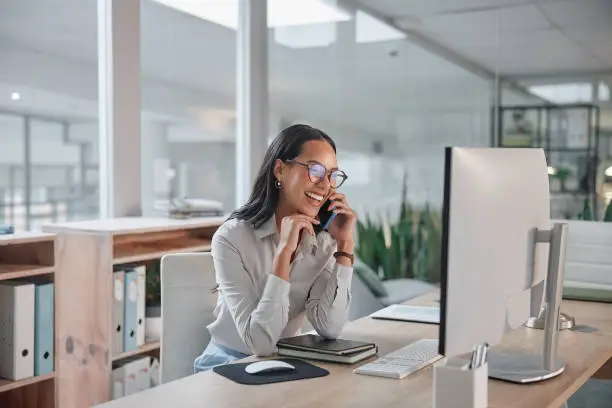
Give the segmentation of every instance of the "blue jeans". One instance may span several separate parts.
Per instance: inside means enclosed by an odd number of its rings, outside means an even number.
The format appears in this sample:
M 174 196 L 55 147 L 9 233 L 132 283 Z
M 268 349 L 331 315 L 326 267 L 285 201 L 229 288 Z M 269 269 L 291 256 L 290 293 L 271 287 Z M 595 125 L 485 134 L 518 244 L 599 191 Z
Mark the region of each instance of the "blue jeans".
M 247 355 L 219 344 L 215 342 L 211 339 L 203 353 L 194 360 L 194 371 L 195 373 L 209 370 L 217 366 L 224 365 L 236 360 L 247 357 L 249 356 Z

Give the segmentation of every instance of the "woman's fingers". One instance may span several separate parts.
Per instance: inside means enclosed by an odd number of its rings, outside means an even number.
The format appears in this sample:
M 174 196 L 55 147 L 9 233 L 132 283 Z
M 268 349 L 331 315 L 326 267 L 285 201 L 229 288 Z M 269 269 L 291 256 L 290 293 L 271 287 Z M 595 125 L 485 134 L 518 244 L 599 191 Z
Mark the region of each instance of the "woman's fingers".
M 337 214 L 343 214 L 348 216 L 351 217 L 355 215 L 354 211 L 350 209 L 346 208 L 339 208 L 333 211 Z
M 345 195 L 336 193 L 332 196 L 330 205 L 329 206 L 328 210 L 332 210 L 334 208 L 350 208 L 346 199 Z
M 310 217 L 306 215 L 299 214 L 292 216 L 292 218 L 297 221 L 301 221 L 308 222 L 312 224 L 317 224 L 320 222 L 316 218 Z
M 306 229 L 313 237 L 315 235 L 313 225 L 313 223 L 309 221 L 305 220 L 299 220 L 301 221 L 296 221 L 297 230 L 298 234 L 302 229 Z
M 310 225 L 311 227 L 314 223 L 316 225 L 320 223 L 320 221 L 314 218 L 305 215 L 297 214 L 289 217 L 289 222 L 295 225 L 295 224 L 300 223 L 306 223 Z
M 334 202 L 332 208 L 335 209 L 348 209 L 349 207 L 345 203 L 341 202 Z
M 345 197 L 343 194 L 337 193 L 333 193 L 329 198 L 329 199 L 332 203 L 340 201 L 343 202 L 345 202 Z

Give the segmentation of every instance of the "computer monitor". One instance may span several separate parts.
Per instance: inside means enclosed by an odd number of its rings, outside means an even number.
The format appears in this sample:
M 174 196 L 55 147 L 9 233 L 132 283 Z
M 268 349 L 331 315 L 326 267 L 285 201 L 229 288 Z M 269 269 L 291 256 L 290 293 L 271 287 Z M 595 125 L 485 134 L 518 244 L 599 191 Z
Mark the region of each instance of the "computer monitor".
M 471 352 L 476 344 L 498 345 L 505 333 L 522 325 L 543 304 L 554 309 L 546 316 L 557 316 L 560 299 L 559 285 L 555 282 L 563 271 L 563 260 L 559 258 L 564 245 L 564 225 L 550 229 L 549 190 L 547 164 L 543 150 L 536 148 L 470 148 L 448 147 L 445 153 L 445 168 L 442 241 L 439 353 L 448 358 Z M 488 360 L 490 377 L 519 383 L 534 382 L 560 374 L 563 370 L 563 364 L 556 356 L 556 326 L 558 318 L 547 318 L 545 349 L 544 355 L 525 354 L 520 352 L 500 353 L 491 348 Z M 541 286 L 546 281 L 546 298 L 542 300 Z

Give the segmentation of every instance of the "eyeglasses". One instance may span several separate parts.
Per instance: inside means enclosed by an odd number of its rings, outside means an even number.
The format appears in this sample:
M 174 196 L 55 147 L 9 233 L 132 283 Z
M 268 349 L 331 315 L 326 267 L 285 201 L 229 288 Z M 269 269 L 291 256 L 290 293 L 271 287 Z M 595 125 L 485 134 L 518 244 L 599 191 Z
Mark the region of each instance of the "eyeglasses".
M 289 160 L 286 162 L 297 164 L 305 167 L 308 169 L 308 173 L 310 180 L 314 183 L 320 183 L 329 173 L 329 180 L 331 187 L 337 189 L 345 182 L 348 177 L 343 171 L 339 170 L 332 170 L 328 171 L 322 164 L 314 162 L 306 163 L 294 160 Z

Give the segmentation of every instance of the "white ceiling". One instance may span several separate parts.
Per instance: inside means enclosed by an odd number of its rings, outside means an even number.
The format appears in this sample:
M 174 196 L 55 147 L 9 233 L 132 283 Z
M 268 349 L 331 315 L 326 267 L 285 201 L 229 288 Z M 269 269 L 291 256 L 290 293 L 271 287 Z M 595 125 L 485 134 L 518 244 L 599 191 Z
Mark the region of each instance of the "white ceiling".
M 275 43 L 272 30 L 269 67 L 272 107 L 280 111 L 276 115 L 287 119 L 308 118 L 313 121 L 342 122 L 342 126 L 352 131 L 360 129 L 376 135 L 395 134 L 397 115 L 406 109 L 436 107 L 440 109 L 487 109 L 489 91 L 488 82 L 409 42 L 401 40 L 363 44 L 354 42 L 355 23 L 333 24 L 337 39 L 328 47 L 293 49 Z M 233 109 L 235 101 L 236 64 L 234 31 L 144 0 L 141 25 L 142 39 L 143 105 L 161 114 L 176 114 L 181 112 L 168 112 L 166 100 L 174 103 L 170 110 L 187 112 L 207 107 Z M 94 0 L 3 0 L 0 4 L 0 45 L 10 48 L 8 74 L 22 82 L 33 81 L 35 76 L 46 75 L 50 86 L 69 90 L 69 81 L 81 83 L 73 89 L 80 97 L 96 99 L 97 87 L 95 72 L 97 68 L 96 7 Z M 62 58 L 62 67 L 80 69 L 82 76 L 63 73 L 63 68 L 49 69 L 41 61 Z M 172 90 L 190 94 L 189 98 L 178 98 Z M 0 65 L 0 82 L 15 83 L 3 77 Z M 25 95 L 20 102 L 23 106 L 29 102 Z M 30 54 L 18 58 L 11 55 L 26 53 Z M 390 50 L 396 51 L 396 57 L 389 56 Z M 330 27 L 312 27 L 321 31 Z
M 479 110 L 488 115 L 491 96 L 491 83 L 408 41 L 400 40 L 363 44 L 354 42 L 355 23 L 335 24 L 336 41 L 329 47 L 294 49 L 276 44 L 271 30 L 270 69 L 271 102 L 277 117 L 334 123 L 353 132 L 368 132 L 375 135 L 395 134 L 401 117 L 428 110 L 451 111 Z M 612 52 L 610 26 L 612 1 L 588 0 L 534 2 L 519 0 L 358 0 L 368 7 L 396 19 L 397 23 L 426 35 L 493 71 L 511 74 L 612 69 Z M 66 92 L 68 96 L 86 101 L 86 110 L 77 108 L 73 99 L 64 107 L 59 98 L 53 105 L 45 95 L 33 109 L 65 110 L 72 115 L 95 110 L 97 95 L 96 0 L 0 0 L 0 55 L 9 58 L 0 67 L 0 82 L 9 83 L 7 88 L 0 87 L 0 108 L 3 104 L 2 90 L 11 91 L 10 86 L 37 88 L 46 92 Z M 142 1 L 142 39 L 143 107 L 165 118 L 189 116 L 201 109 L 234 109 L 235 99 L 236 60 L 234 31 L 147 1 Z M 495 45 L 495 16 L 500 13 L 499 53 Z M 569 40 L 569 32 L 588 40 L 588 48 Z M 31 101 L 25 93 L 19 104 L 26 106 Z M 330 27 L 311 27 L 320 31 Z
M 494 72 L 507 76 L 513 76 L 570 72 L 612 71 L 612 1 L 608 0 L 445 0 L 441 1 L 423 0 L 357 0 L 363 4 L 392 19 L 398 26 L 415 31 L 445 46 Z

